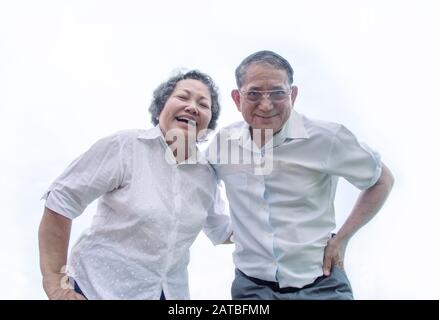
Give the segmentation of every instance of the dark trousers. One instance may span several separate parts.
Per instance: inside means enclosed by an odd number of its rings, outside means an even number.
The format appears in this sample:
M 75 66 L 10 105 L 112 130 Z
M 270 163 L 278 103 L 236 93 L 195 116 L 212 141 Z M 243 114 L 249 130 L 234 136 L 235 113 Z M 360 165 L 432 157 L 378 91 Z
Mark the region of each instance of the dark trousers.
M 232 284 L 232 299 L 243 300 L 353 300 L 353 295 L 350 283 L 343 269 L 337 267 L 333 267 L 330 276 L 323 276 L 319 277 L 312 283 L 301 288 L 290 287 L 284 288 L 280 288 L 278 282 L 272 282 L 250 277 L 246 275 L 238 269 L 235 270 L 235 278 Z
M 74 286 L 74 291 L 79 294 L 80 294 L 86 298 L 86 297 L 80 288 L 76 281 L 73 280 Z

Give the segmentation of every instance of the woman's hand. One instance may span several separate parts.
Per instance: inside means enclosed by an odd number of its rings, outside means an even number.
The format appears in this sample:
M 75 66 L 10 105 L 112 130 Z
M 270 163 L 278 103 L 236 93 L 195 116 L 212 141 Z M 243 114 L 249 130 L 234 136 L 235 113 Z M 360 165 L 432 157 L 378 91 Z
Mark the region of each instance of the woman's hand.
M 49 299 L 58 300 L 85 300 L 85 297 L 75 292 L 69 283 L 68 278 L 65 272 L 66 266 L 68 246 L 71 228 L 71 220 L 46 207 L 40 224 L 39 233 L 40 266 L 43 277 L 43 287 Z
M 87 300 L 84 296 L 75 292 L 68 280 L 68 277 L 64 274 L 56 274 L 52 275 L 47 275 L 43 277 L 43 287 L 47 295 L 50 300 Z

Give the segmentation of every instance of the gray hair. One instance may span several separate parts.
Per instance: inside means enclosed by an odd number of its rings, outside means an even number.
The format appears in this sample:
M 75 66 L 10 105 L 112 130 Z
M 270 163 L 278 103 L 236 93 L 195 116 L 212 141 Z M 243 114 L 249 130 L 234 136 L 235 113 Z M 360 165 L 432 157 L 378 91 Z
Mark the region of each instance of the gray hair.
M 262 51 L 259 51 L 252 54 L 245 58 L 235 70 L 235 76 L 238 89 L 243 85 L 244 80 L 248 67 L 252 64 L 261 63 L 265 63 L 270 65 L 278 69 L 285 70 L 287 74 L 288 78 L 289 85 L 291 86 L 293 82 L 293 76 L 294 72 L 290 64 L 286 59 L 274 52 L 266 50 Z
M 166 81 L 160 84 L 153 92 L 153 99 L 150 105 L 149 110 L 151 114 L 151 120 L 154 125 L 157 125 L 159 121 L 158 119 L 167 101 L 171 95 L 179 81 L 188 79 L 197 80 L 205 84 L 209 89 L 211 97 L 211 110 L 212 116 L 207 129 L 215 129 L 220 112 L 219 95 L 218 88 L 210 76 L 197 70 L 191 70 L 186 72 L 180 72 L 170 78 Z

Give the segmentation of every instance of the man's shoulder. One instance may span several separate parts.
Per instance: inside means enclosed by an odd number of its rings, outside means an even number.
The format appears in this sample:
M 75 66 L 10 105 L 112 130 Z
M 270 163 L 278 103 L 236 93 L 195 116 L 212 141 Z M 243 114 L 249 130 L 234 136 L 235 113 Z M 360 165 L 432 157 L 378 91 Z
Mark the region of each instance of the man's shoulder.
M 322 136 L 327 137 L 335 135 L 339 131 L 342 126 L 342 124 L 330 121 L 322 120 L 320 119 L 310 118 L 301 114 L 300 113 L 305 129 L 312 135 L 310 136 L 320 137 Z

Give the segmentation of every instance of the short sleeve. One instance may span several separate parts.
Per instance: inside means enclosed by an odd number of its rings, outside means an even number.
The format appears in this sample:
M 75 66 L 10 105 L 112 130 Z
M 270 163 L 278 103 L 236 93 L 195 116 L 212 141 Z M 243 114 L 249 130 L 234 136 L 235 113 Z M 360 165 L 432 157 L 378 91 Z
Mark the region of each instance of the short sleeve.
M 332 140 L 327 159 L 324 165 L 324 170 L 329 174 L 342 177 L 361 190 L 367 189 L 375 184 L 379 178 L 381 174 L 382 167 L 379 154 L 371 149 L 365 144 L 358 142 L 357 138 L 344 126 L 340 126 Z
M 119 136 L 116 134 L 97 141 L 91 148 L 72 162 L 66 169 L 50 186 L 41 199 L 46 199 L 46 207 L 68 218 L 72 219 L 80 215 L 90 203 L 100 196 L 117 188 L 121 185 L 123 178 L 123 169 L 121 157 L 121 145 Z
M 226 204 L 224 199 L 221 194 L 221 190 L 218 184 L 215 194 L 215 198 L 212 206 L 208 212 L 208 214 L 203 230 L 206 235 L 211 241 L 215 245 L 221 244 L 229 238 L 232 233 L 231 227 L 230 216 L 226 212 Z

